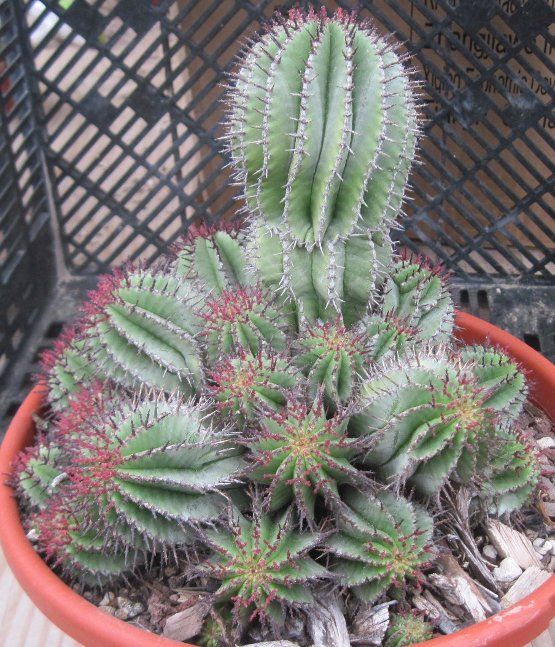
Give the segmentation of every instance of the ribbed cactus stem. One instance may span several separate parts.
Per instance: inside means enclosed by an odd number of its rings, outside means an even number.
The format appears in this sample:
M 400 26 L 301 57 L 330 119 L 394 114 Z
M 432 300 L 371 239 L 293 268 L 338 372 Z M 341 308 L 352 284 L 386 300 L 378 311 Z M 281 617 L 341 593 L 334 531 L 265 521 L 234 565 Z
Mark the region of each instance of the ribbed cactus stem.
M 41 357 L 41 374 L 37 376 L 39 381 L 47 389 L 47 399 L 53 410 L 59 411 L 66 407 L 69 399 L 74 394 L 85 384 L 93 379 L 94 374 L 98 372 L 97 367 L 86 357 L 86 343 L 84 339 L 80 338 L 76 328 L 72 326 L 63 330 L 60 336 L 54 343 L 53 348 L 46 350 Z
M 199 570 L 205 575 L 218 581 L 220 585 L 215 594 L 217 600 L 233 600 L 234 626 L 259 618 L 274 620 L 281 615 L 281 607 L 303 607 L 314 603 L 309 584 L 328 575 L 326 569 L 308 556 L 308 552 L 322 540 L 322 535 L 308 532 L 300 533 L 292 529 L 293 521 L 290 509 L 275 521 L 264 511 L 259 502 L 254 502 L 252 522 L 246 519 L 236 511 L 230 511 L 228 523 L 215 530 L 208 530 L 203 533 L 204 542 L 213 549 L 213 557 L 202 565 Z
M 407 348 L 414 344 L 417 336 L 417 329 L 411 326 L 409 318 L 402 319 L 389 312 L 384 316 L 374 315 L 363 320 L 363 324 L 369 338 L 370 349 L 370 357 L 375 362 L 382 360 L 385 356 L 403 355 Z
M 350 459 L 365 452 L 365 440 L 350 438 L 345 432 L 346 420 L 339 415 L 328 419 L 320 395 L 309 408 L 300 400 L 290 399 L 284 411 L 265 418 L 261 421 L 260 428 L 245 434 L 244 443 L 248 448 L 253 463 L 248 475 L 253 481 L 270 485 L 266 494 L 270 510 L 276 510 L 293 500 L 302 520 L 306 520 L 310 527 L 314 522 L 314 509 L 317 496 L 321 495 L 329 504 L 336 504 L 339 500 L 338 485 L 343 483 L 366 484 L 365 476 L 352 465 Z
M 303 368 L 308 378 L 311 398 L 314 398 L 322 385 L 329 403 L 346 402 L 350 398 L 358 378 L 362 372 L 366 356 L 369 351 L 369 342 L 368 337 L 362 328 L 346 328 L 339 316 L 333 321 L 303 326 L 299 339 L 299 347 L 300 353 L 296 361 L 299 366 Z
M 286 315 L 275 308 L 275 301 L 270 292 L 259 285 L 244 287 L 237 287 L 226 290 L 217 295 L 207 298 L 198 313 L 204 321 L 202 335 L 204 339 L 209 363 L 213 364 L 225 355 L 237 353 L 243 349 L 254 355 L 258 354 L 264 343 L 279 351 L 284 349 L 286 344 L 285 330 L 287 325 Z
M 218 408 L 226 415 L 233 415 L 238 425 L 243 426 L 247 420 L 253 420 L 260 411 L 279 410 L 286 404 L 286 389 L 293 389 L 299 373 L 292 367 L 287 357 L 272 352 L 267 349 L 260 349 L 257 355 L 253 355 L 241 348 L 237 354 L 229 356 L 220 361 L 208 375 L 213 383 L 210 387 L 211 394 L 218 403 Z
M 190 226 L 187 234 L 182 241 L 175 246 L 176 262 L 175 262 L 177 274 L 191 280 L 196 281 L 201 292 L 214 292 L 219 293 L 236 285 L 245 285 L 249 283 L 249 275 L 247 269 L 247 263 L 241 243 L 243 236 L 235 223 L 227 223 L 223 221 L 216 226 L 207 226 L 203 224 L 194 224 Z
M 384 647 L 409 647 L 430 640 L 433 636 L 433 626 L 422 617 L 413 612 L 394 614 L 390 620 L 390 625 L 387 631 Z
M 327 317 L 328 310 L 345 310 L 349 323 L 359 316 L 371 297 L 381 255 L 373 247 L 389 248 L 388 229 L 400 210 L 418 130 L 412 81 L 392 46 L 366 25 L 340 10 L 330 18 L 326 13 L 293 11 L 288 19 L 277 21 L 246 53 L 231 93 L 229 147 L 248 205 L 260 222 L 258 236 L 265 249 L 259 249 L 262 271 L 273 284 L 279 275 L 279 283 L 295 297 L 307 318 Z M 349 287 L 362 270 L 366 289 Z
M 200 320 L 195 310 L 200 297 L 189 282 L 183 282 L 173 271 L 159 270 L 146 270 L 129 268 L 104 277 L 100 281 L 97 289 L 89 294 L 89 302 L 85 305 L 86 315 L 83 334 L 89 349 L 89 355 L 102 374 L 125 386 L 144 384 L 169 392 L 180 391 L 188 395 L 200 389 L 204 379 L 196 336 L 199 330 Z
M 375 496 L 367 492 L 349 489 L 344 496 L 345 505 L 338 515 L 338 532 L 330 537 L 326 544 L 329 551 L 337 557 L 333 570 L 338 574 L 345 585 L 352 589 L 355 595 L 364 601 L 371 602 L 392 585 L 401 586 L 407 577 L 415 577 L 419 569 L 428 563 L 432 556 L 431 542 L 433 523 L 428 514 L 407 501 L 386 491 L 380 492 Z
M 382 310 L 384 316 L 393 316 L 406 320 L 414 329 L 416 341 L 432 340 L 436 343 L 448 341 L 452 333 L 454 324 L 454 306 L 447 285 L 447 276 L 441 265 L 433 266 L 427 258 L 406 256 L 389 268 L 384 286 L 384 295 Z
M 502 350 L 492 347 L 475 345 L 462 348 L 460 354 L 462 360 L 471 363 L 473 373 L 482 387 L 486 388 L 491 392 L 486 404 L 490 407 L 503 413 L 504 419 L 507 425 L 517 419 L 521 411 L 527 395 L 528 389 L 525 376 L 519 365 L 512 360 Z
M 60 449 L 55 445 L 43 441 L 19 453 L 14 465 L 14 484 L 17 491 L 21 493 L 29 504 L 38 507 L 48 505 L 48 500 L 53 494 L 60 481 L 64 476 L 62 470 L 57 464 L 60 454 Z
M 466 482 L 471 480 L 476 473 L 483 451 L 488 455 L 498 433 L 506 426 L 508 418 L 503 412 L 502 397 L 495 398 L 497 384 L 481 384 L 474 372 L 475 365 L 447 349 L 429 347 L 428 353 L 414 351 L 378 366 L 362 388 L 361 412 L 351 418 L 349 429 L 355 435 L 367 435 L 374 438 L 374 446 L 364 459 L 386 480 L 409 479 L 412 486 L 424 494 L 431 495 L 451 476 Z
M 106 540 L 105 536 L 110 530 L 98 523 L 94 527 L 84 524 L 79 509 L 72 504 L 71 494 L 62 490 L 50 500 L 48 506 L 30 517 L 29 526 L 37 535 L 37 546 L 51 565 L 59 567 L 70 577 L 91 585 L 98 585 L 108 580 L 119 577 L 122 573 L 132 571 L 143 559 L 143 550 L 135 546 L 133 540 L 116 543 Z
M 218 518 L 227 500 L 219 492 L 234 487 L 244 466 L 238 445 L 231 445 L 227 434 L 212 428 L 207 418 L 206 405 L 185 402 L 179 398 L 152 393 L 137 403 L 123 399 L 118 403 L 96 398 L 96 412 L 91 418 L 83 419 L 72 435 L 66 438 L 66 451 L 71 459 L 66 468 L 74 497 L 82 501 L 87 518 L 101 510 L 101 516 L 113 512 L 125 528 L 130 528 L 153 545 L 188 543 L 187 524 Z M 121 528 L 112 526 L 113 532 L 116 536 Z
M 541 472 L 537 452 L 534 441 L 518 430 L 514 432 L 501 431 L 497 436 L 489 452 L 484 452 L 485 459 L 480 467 L 482 487 L 480 495 L 491 502 L 492 511 L 500 515 L 520 508 L 532 499 L 533 495 L 537 488 Z

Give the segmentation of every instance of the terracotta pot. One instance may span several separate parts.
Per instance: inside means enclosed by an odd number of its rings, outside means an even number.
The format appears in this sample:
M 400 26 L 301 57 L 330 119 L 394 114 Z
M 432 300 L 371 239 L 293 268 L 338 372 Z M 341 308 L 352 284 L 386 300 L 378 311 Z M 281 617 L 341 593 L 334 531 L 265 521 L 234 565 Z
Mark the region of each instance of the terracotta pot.
M 106 614 L 77 594 L 59 579 L 35 552 L 27 538 L 20 522 L 18 508 L 11 489 L 2 483 L 0 487 L 0 509 L 3 513 L 0 528 L 0 540 L 7 560 L 22 587 L 45 615 L 72 637 L 88 647 L 150 647 L 176 645 L 184 645 L 141 630 Z M 522 601 L 485 621 L 451 635 L 434 639 L 425 643 L 431 647 L 521 647 L 542 633 L 555 615 L 555 575 Z M 465 313 L 457 313 L 458 337 L 468 343 L 488 341 L 503 348 L 528 371 L 531 385 L 531 398 L 555 421 L 555 366 L 521 341 L 492 325 Z M 7 475 L 17 452 L 32 443 L 34 434 L 33 413 L 40 410 L 42 398 L 39 390 L 35 388 L 26 399 L 13 419 L 0 450 L 0 474 Z

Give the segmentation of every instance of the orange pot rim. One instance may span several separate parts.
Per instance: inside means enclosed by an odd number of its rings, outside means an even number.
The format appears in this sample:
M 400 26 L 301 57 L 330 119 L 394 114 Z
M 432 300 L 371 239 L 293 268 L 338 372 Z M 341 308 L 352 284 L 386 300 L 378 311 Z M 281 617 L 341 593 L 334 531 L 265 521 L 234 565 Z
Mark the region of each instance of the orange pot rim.
M 39 609 L 53 622 L 74 639 L 87 646 L 96 647 L 164 647 L 168 646 L 195 647 L 189 644 L 178 642 L 147 632 L 107 614 L 75 592 L 60 579 L 37 554 L 27 538 L 20 520 L 18 507 L 11 488 L 5 484 L 3 477 L 0 486 L 0 509 L 3 513 L 0 528 L 0 541 L 7 561 L 20 584 Z M 555 574 L 533 593 L 509 608 L 483 621 L 450 635 L 439 637 L 420 644 L 432 647 L 521 647 L 541 634 L 555 616 Z M 528 371 L 531 379 L 531 397 L 555 422 L 555 366 L 523 342 L 495 326 L 466 313 L 458 312 L 456 318 L 458 338 L 467 343 L 481 343 L 488 342 L 503 348 Z M 43 398 L 42 390 L 36 386 L 27 397 L 15 415 L 0 449 L 0 475 L 9 474 L 13 460 L 18 452 L 32 443 L 35 431 L 32 415 L 40 410 Z

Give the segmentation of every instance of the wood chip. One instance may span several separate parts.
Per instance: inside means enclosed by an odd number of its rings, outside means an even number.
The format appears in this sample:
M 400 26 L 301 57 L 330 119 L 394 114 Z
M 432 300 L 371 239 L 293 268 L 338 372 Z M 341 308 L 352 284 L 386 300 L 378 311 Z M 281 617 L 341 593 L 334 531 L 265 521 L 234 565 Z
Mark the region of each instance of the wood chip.
M 523 570 L 533 566 L 541 568 L 541 563 L 536 553 L 530 540 L 522 533 L 496 520 L 490 520 L 486 526 L 486 531 L 492 545 L 495 547 L 501 558 L 512 557 Z
M 471 616 L 476 623 L 485 620 L 490 609 L 488 605 L 484 603 L 482 599 L 474 594 L 465 578 L 452 577 L 436 574 L 429 575 L 430 582 L 442 593 L 448 603 L 463 607 Z
M 200 633 L 204 620 L 210 608 L 203 601 L 198 603 L 174 614 L 169 616 L 166 620 L 163 632 L 163 636 L 177 641 L 183 641 L 193 637 Z
M 535 566 L 531 566 L 523 572 L 510 588 L 500 601 L 502 609 L 504 609 L 519 601 L 531 593 L 542 584 L 551 577 L 551 574 Z
M 352 624 L 352 633 L 350 637 L 351 644 L 363 643 L 377 646 L 381 645 L 389 625 L 389 606 L 395 604 L 395 600 L 387 603 L 374 606 L 370 604 L 363 604 L 358 610 Z
M 485 596 L 452 555 L 442 555 L 436 560 L 440 573 L 436 573 L 429 576 L 429 581 L 444 595 L 447 602 L 454 605 L 462 607 L 472 617 L 475 622 L 479 622 L 485 619 L 497 610 L 491 598 Z
M 311 637 L 314 647 L 350 647 L 350 642 L 346 622 L 340 602 L 337 596 L 329 596 L 319 598 L 312 612 L 307 616 L 308 620 L 308 631 Z
M 425 591 L 422 596 L 417 594 L 413 596 L 413 603 L 416 608 L 425 614 L 425 616 L 437 626 L 442 633 L 449 634 L 456 632 L 460 628 L 453 617 L 429 591 Z

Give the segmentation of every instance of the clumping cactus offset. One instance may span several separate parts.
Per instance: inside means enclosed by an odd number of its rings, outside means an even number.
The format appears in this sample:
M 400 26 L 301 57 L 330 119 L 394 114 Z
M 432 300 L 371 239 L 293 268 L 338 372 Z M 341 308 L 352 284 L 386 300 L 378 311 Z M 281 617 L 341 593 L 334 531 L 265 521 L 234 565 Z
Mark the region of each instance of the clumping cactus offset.
M 385 315 L 391 314 L 400 319 L 405 319 L 414 330 L 418 341 L 431 339 L 440 342 L 449 339 L 452 333 L 454 312 L 453 305 L 446 283 L 446 276 L 440 266 L 432 266 L 429 261 L 421 257 L 415 258 L 406 256 L 394 265 L 391 271 L 388 271 L 385 285 L 382 311 Z
M 332 568 L 353 591 L 356 596 L 370 603 L 392 585 L 401 586 L 408 577 L 416 577 L 421 569 L 431 560 L 432 553 L 430 544 L 433 526 L 429 515 L 402 498 L 385 491 L 372 496 L 367 493 L 348 490 L 344 496 L 345 508 L 339 512 L 338 532 L 330 537 L 326 545 L 329 551 L 338 557 Z
M 204 327 L 202 333 L 205 339 L 208 359 L 211 364 L 224 354 L 229 354 L 242 348 L 256 355 L 262 347 L 262 343 L 266 342 L 276 350 L 281 350 L 286 346 L 284 328 L 286 324 L 285 317 L 276 310 L 270 292 L 258 286 L 238 287 L 224 290 L 218 295 L 207 298 L 202 309 L 201 316 L 204 320 Z
M 53 567 L 59 567 L 70 577 L 76 577 L 88 582 L 98 582 L 120 576 L 126 572 L 131 572 L 141 562 L 142 552 L 138 550 L 132 538 L 125 542 L 106 542 L 99 534 L 99 525 L 89 526 L 82 519 L 79 508 L 74 505 L 70 494 L 62 489 L 49 501 L 48 507 L 31 516 L 28 522 L 31 531 L 36 533 L 38 545 L 45 555 L 46 560 L 52 563 Z
M 348 330 L 339 317 L 334 321 L 305 326 L 299 337 L 299 346 L 300 354 L 296 361 L 305 370 L 310 386 L 310 394 L 313 398 L 322 384 L 325 388 L 325 393 L 330 402 L 346 402 L 351 396 L 358 377 L 363 371 L 365 356 L 368 352 L 368 340 L 365 332 L 354 327 Z
M 69 398 L 85 383 L 93 379 L 95 373 L 98 369 L 95 364 L 90 362 L 85 352 L 87 343 L 78 335 L 77 327 L 71 326 L 64 329 L 52 348 L 43 352 L 40 363 L 41 373 L 38 377 L 40 383 L 45 385 L 48 391 L 48 399 L 52 410 L 63 410 L 68 404 Z
M 37 508 L 42 508 L 49 500 L 57 481 L 63 473 L 55 466 L 60 453 L 60 448 L 56 445 L 47 443 L 43 440 L 39 440 L 37 444 L 20 453 L 14 467 L 14 485 L 26 502 Z
M 227 357 L 216 364 L 208 374 L 212 381 L 211 394 L 218 403 L 218 407 L 226 414 L 233 414 L 237 423 L 247 419 L 253 419 L 258 411 L 267 408 L 278 411 L 286 404 L 285 390 L 294 388 L 296 381 L 296 373 L 287 356 L 263 349 L 255 356 L 240 348 L 238 353 Z
M 248 521 L 241 514 L 230 512 L 227 526 L 204 531 L 204 540 L 213 550 L 213 557 L 199 568 L 220 583 L 215 595 L 218 601 L 231 600 L 233 604 L 234 616 L 241 621 L 251 621 L 261 615 L 277 625 L 283 621 L 283 607 L 310 606 L 314 601 L 309 585 L 316 580 L 329 575 L 324 567 L 309 557 L 308 552 L 322 542 L 323 536 L 317 533 L 297 532 L 292 529 L 293 521 L 290 509 L 273 521 L 261 508 L 255 499 L 252 510 L 252 520 Z
M 362 385 L 359 410 L 350 421 L 351 433 L 362 436 L 368 434 L 375 439 L 373 448 L 365 458 L 365 463 L 371 466 L 387 481 L 398 479 L 407 480 L 423 494 L 433 495 L 450 476 L 465 482 L 472 480 L 497 450 L 496 438 L 501 439 L 502 433 L 522 404 L 522 394 L 515 384 L 520 382 L 518 369 L 509 362 L 501 367 L 502 377 L 486 379 L 479 364 L 465 358 L 464 354 L 441 347 L 428 347 L 377 366 Z
M 433 629 L 430 623 L 426 622 L 422 617 L 413 613 L 394 614 L 387 632 L 384 647 L 409 647 L 433 638 Z
M 218 226 L 191 225 L 182 242 L 176 245 L 174 251 L 176 256 L 175 265 L 178 274 L 190 280 L 195 280 L 203 290 L 207 289 L 219 293 L 236 285 L 247 285 L 251 278 L 247 270 L 246 260 L 243 254 L 240 240 L 241 232 L 234 224 L 224 223 Z
M 444 272 L 426 259 L 397 253 L 389 232 L 399 216 L 419 132 L 417 86 L 393 44 L 350 14 L 292 10 L 286 18 L 278 17 L 246 51 L 232 80 L 229 103 L 228 154 L 245 196 L 243 224 L 193 225 L 171 253 L 150 267 L 127 266 L 101 279 L 77 322 L 44 357 L 41 378 L 49 408 L 36 445 L 19 456 L 12 477 L 31 536 L 41 554 L 71 582 L 100 583 L 119 577 L 149 577 L 171 559 L 179 577 L 212 604 L 198 640 L 210 647 L 246 640 L 254 635 L 284 636 L 294 620 L 304 626 L 330 592 L 357 606 L 395 599 L 399 604 L 384 641 L 388 647 L 405 645 L 431 637 L 430 625 L 406 609 L 433 566 L 439 534 L 433 521 L 442 488 L 454 488 L 474 498 L 473 514 L 479 527 L 485 514 L 508 514 L 533 499 L 540 476 L 539 458 L 517 423 L 528 392 L 524 372 L 502 350 L 485 346 L 462 346 L 453 339 L 454 311 Z
M 89 300 L 85 306 L 86 320 L 82 325 L 91 360 L 98 368 L 99 373 L 125 386 L 146 385 L 169 391 L 179 390 L 187 394 L 197 392 L 203 384 L 203 375 L 198 342 L 196 338 L 201 323 L 195 309 L 200 297 L 191 283 L 181 280 L 174 272 L 155 270 L 127 268 L 102 278 L 96 290 L 89 295 Z
M 300 401 L 290 400 L 284 412 L 262 419 L 259 428 L 245 438 L 245 444 L 249 447 L 254 466 L 249 472 L 249 477 L 255 481 L 268 484 L 267 497 L 270 510 L 278 510 L 286 503 L 294 499 L 301 520 L 306 520 L 313 525 L 316 494 L 320 494 L 330 502 L 339 502 L 338 485 L 345 483 L 364 484 L 364 475 L 349 461 L 364 452 L 364 444 L 358 439 L 348 437 L 346 433 L 346 418 L 340 414 L 327 418 L 322 399 L 318 397 L 310 407 Z
M 516 432 L 502 432 L 495 438 L 496 446 L 489 452 L 483 452 L 489 459 L 488 463 L 483 465 L 484 475 L 481 496 L 492 501 L 494 512 L 500 514 L 521 508 L 531 497 L 539 485 L 540 470 L 537 452 L 531 440 L 518 431 Z
M 150 394 L 139 402 L 97 402 L 97 413 L 90 419 L 84 420 L 65 441 L 66 468 L 74 499 L 83 505 L 82 500 L 92 501 L 83 515 L 100 513 L 100 517 L 115 513 L 120 524 L 105 524 L 105 529 L 116 536 L 122 527 L 125 534 L 129 529 L 153 545 L 186 542 L 190 539 L 187 527 L 190 523 L 218 518 L 226 504 L 224 492 L 238 484 L 238 476 L 244 466 L 240 447 L 231 443 L 226 430 L 214 430 L 207 419 L 209 414 L 203 404 L 190 404 L 178 398 L 169 398 L 156 394 Z

